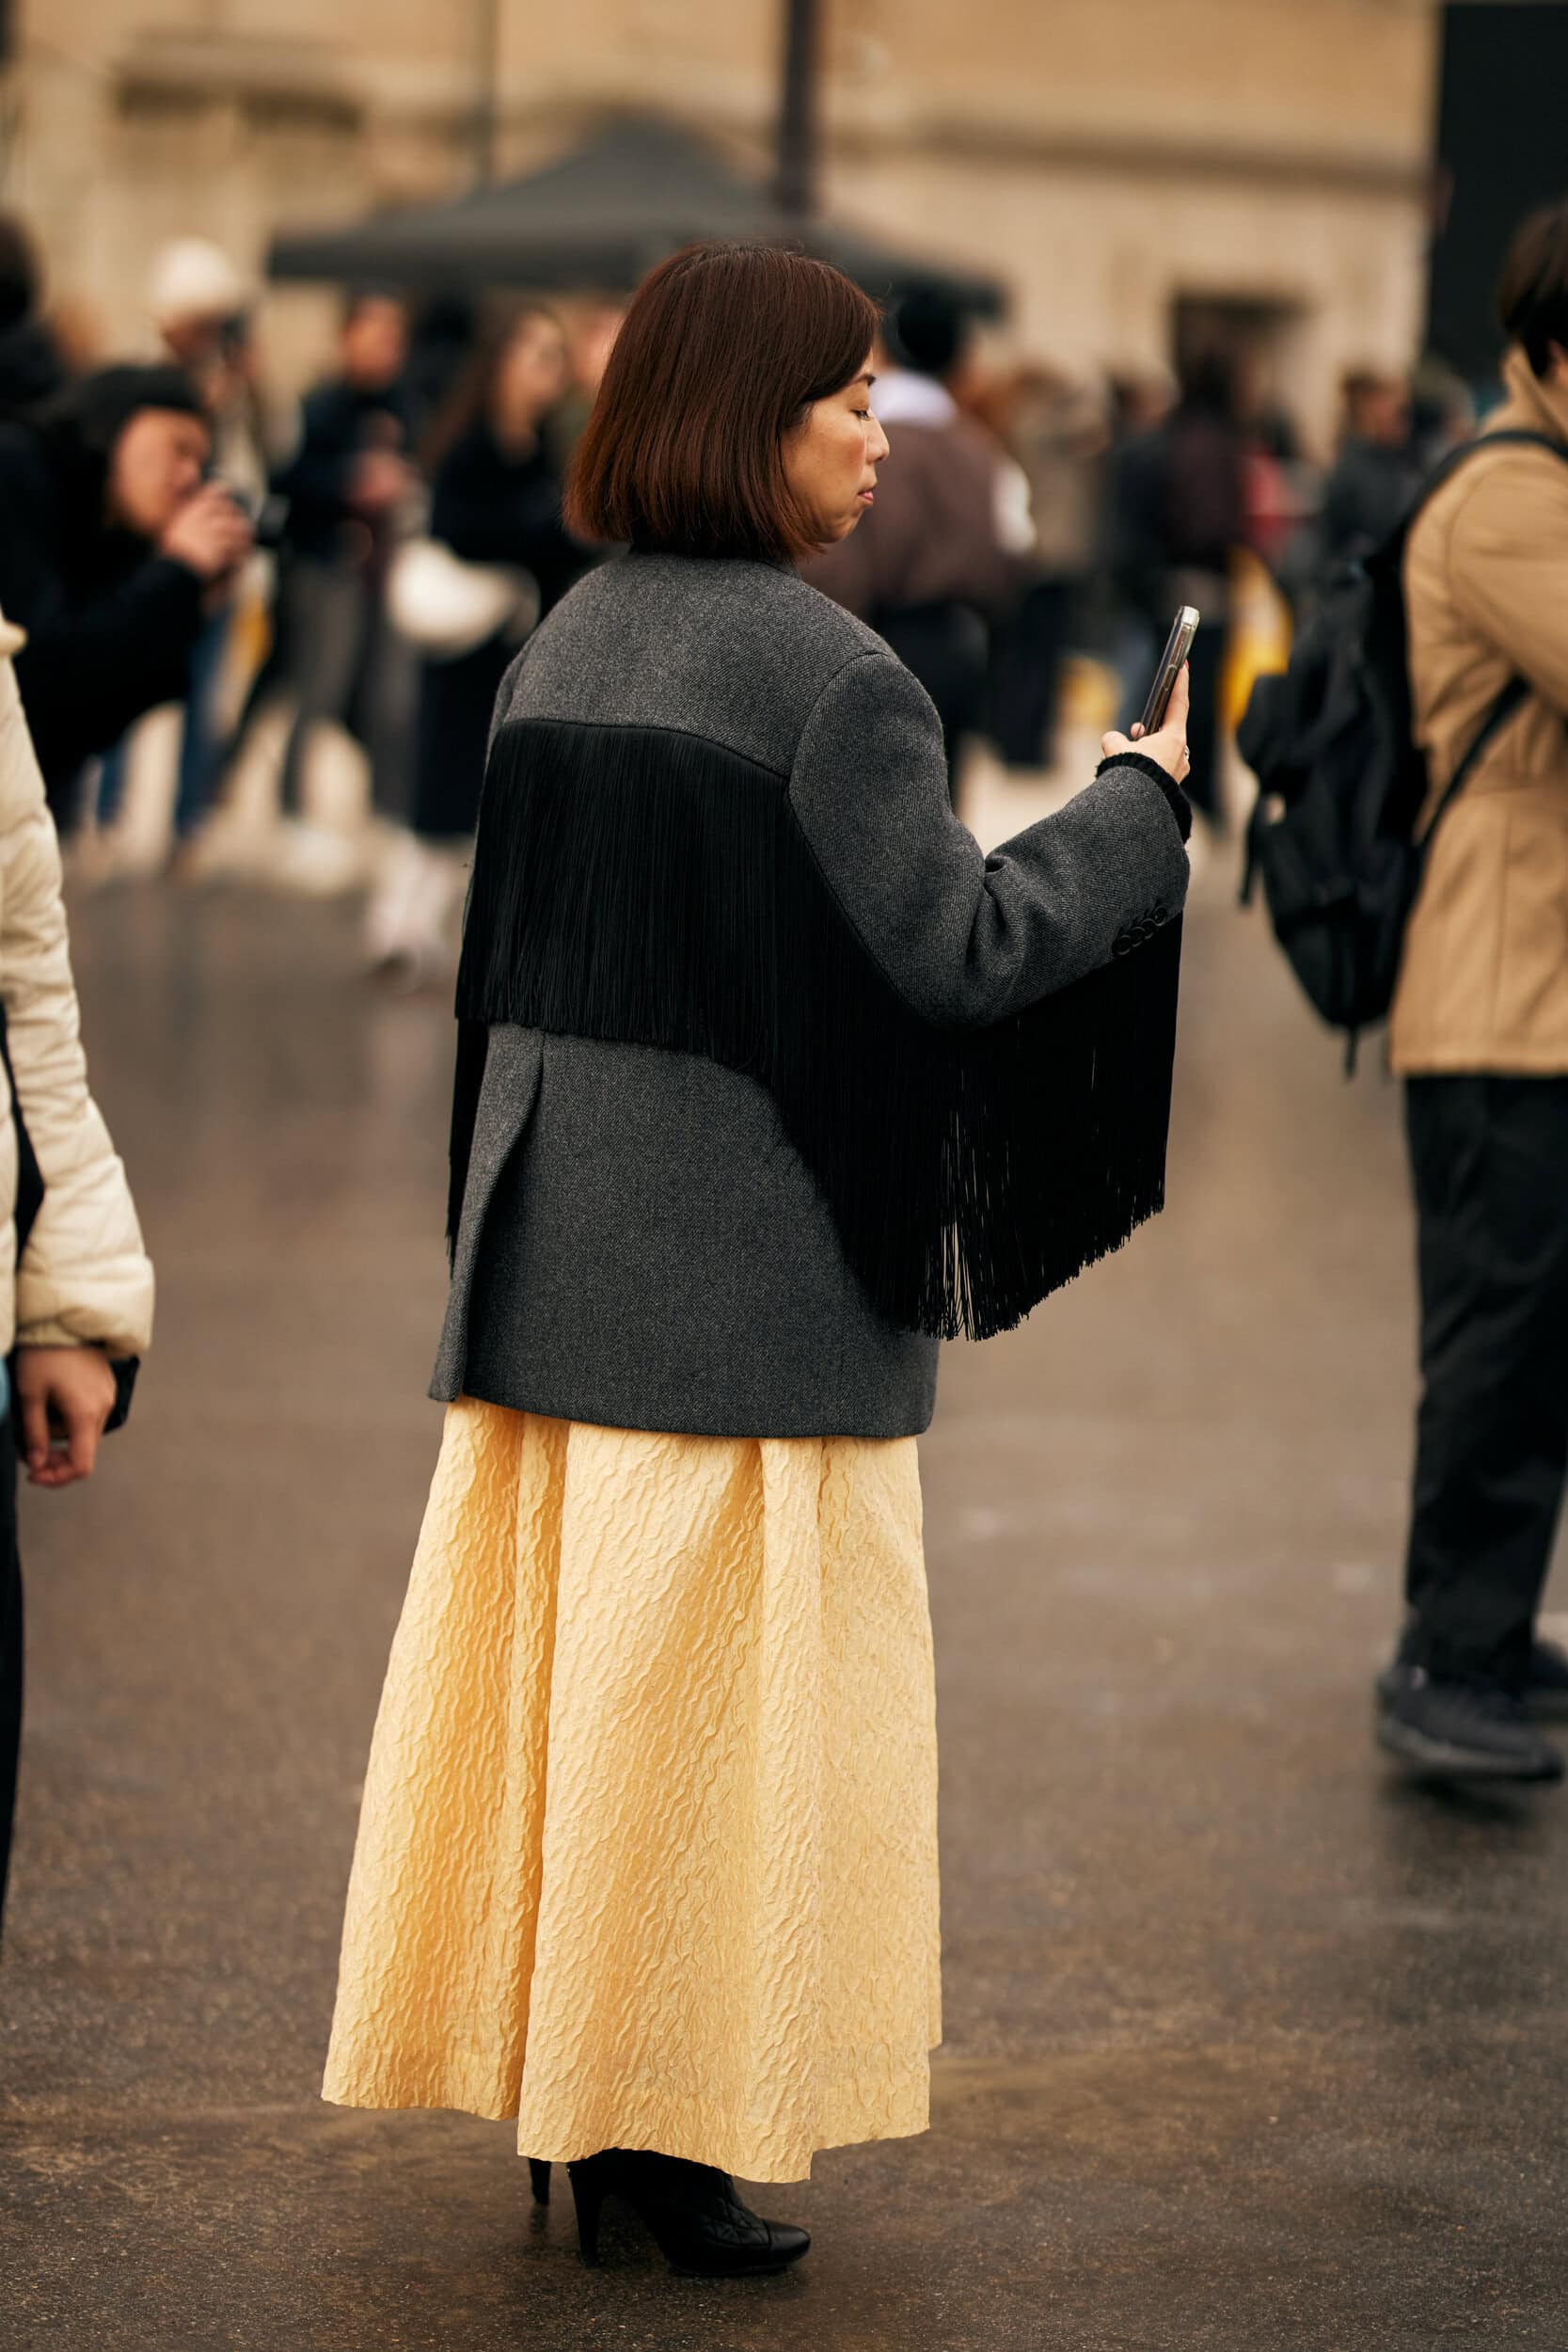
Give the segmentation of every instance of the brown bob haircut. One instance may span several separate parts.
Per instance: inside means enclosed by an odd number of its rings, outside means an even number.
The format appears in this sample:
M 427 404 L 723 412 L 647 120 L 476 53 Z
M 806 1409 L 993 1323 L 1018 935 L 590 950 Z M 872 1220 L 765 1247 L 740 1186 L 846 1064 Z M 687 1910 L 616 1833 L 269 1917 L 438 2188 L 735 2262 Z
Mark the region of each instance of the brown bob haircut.
M 1562 200 L 1532 213 L 1516 230 L 1506 257 L 1497 294 L 1497 315 L 1506 336 L 1523 345 L 1537 377 L 1546 377 L 1552 365 L 1552 342 L 1568 349 L 1568 200 Z
M 781 445 L 812 404 L 844 389 L 864 366 L 879 317 L 873 302 L 839 270 L 798 251 L 763 246 L 710 243 L 689 246 L 657 266 L 638 289 L 617 336 L 593 412 L 572 462 L 564 496 L 566 523 L 582 538 L 691 556 L 742 557 L 778 564 L 791 561 L 813 545 L 812 532 L 787 486 Z

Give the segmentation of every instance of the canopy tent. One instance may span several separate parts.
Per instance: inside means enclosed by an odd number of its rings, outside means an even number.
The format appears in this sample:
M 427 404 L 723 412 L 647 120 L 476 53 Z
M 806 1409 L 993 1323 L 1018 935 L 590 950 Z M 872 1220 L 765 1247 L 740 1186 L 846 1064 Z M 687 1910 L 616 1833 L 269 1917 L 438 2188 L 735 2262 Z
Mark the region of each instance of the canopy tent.
M 429 291 L 477 291 L 492 286 L 632 288 L 653 264 L 685 244 L 709 237 L 795 244 L 835 263 L 878 298 L 887 299 L 914 284 L 941 286 L 978 315 L 997 317 L 1006 304 L 996 281 L 946 269 L 819 221 L 800 222 L 780 208 L 768 189 L 736 173 L 701 141 L 657 119 L 635 118 L 619 120 L 596 137 L 534 174 L 442 204 L 399 208 L 344 229 L 281 234 L 271 246 L 267 267 L 274 278 L 386 284 Z

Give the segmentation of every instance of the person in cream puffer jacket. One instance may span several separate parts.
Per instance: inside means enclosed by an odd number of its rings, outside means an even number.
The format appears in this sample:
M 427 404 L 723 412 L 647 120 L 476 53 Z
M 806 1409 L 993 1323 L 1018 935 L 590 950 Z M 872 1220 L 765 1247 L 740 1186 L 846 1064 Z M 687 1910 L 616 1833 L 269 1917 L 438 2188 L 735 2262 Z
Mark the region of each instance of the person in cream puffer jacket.
M 153 1278 L 124 1170 L 88 1089 L 61 890 L 60 856 L 12 665 L 24 635 L 0 616 L 0 1347 L 9 1370 L 0 1367 L 0 1905 L 4 1899 L 22 1705 L 22 1594 L 15 1532 L 16 1467 L 20 1455 L 34 1486 L 54 1489 L 91 1474 L 103 1430 L 123 1418 L 132 1375 L 152 1335 Z

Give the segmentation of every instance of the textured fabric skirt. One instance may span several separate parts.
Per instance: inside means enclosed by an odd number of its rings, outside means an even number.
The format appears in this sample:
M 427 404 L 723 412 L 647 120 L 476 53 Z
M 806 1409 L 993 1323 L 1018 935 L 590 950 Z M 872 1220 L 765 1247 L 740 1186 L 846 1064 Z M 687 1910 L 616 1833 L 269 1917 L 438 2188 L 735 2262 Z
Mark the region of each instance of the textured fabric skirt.
M 805 2178 L 815 2149 L 918 2132 L 928 2122 L 928 2050 L 940 2038 L 934 1699 L 915 1440 L 709 1438 L 610 1429 L 527 1415 L 464 1397 L 451 1405 L 373 1736 L 348 1899 L 325 2097 L 348 2106 L 444 2106 L 515 2121 L 522 2153 L 566 2161 L 611 2145 L 652 2148 L 762 2181 Z

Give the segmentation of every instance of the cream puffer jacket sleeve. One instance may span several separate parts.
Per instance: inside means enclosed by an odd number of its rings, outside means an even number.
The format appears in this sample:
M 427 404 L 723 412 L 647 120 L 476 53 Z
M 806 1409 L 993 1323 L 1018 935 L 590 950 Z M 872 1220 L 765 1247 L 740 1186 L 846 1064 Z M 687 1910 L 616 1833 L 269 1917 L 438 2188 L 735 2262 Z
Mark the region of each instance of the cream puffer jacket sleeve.
M 12 658 L 24 637 L 0 615 L 0 990 L 16 1094 L 46 1189 L 12 1291 L 18 1152 L 6 1073 L 0 1076 L 0 1340 L 36 1345 L 103 1344 L 112 1356 L 141 1356 L 151 1337 L 153 1278 L 124 1170 L 88 1089 L 61 889 L 61 861 L 40 774 L 24 716 Z

